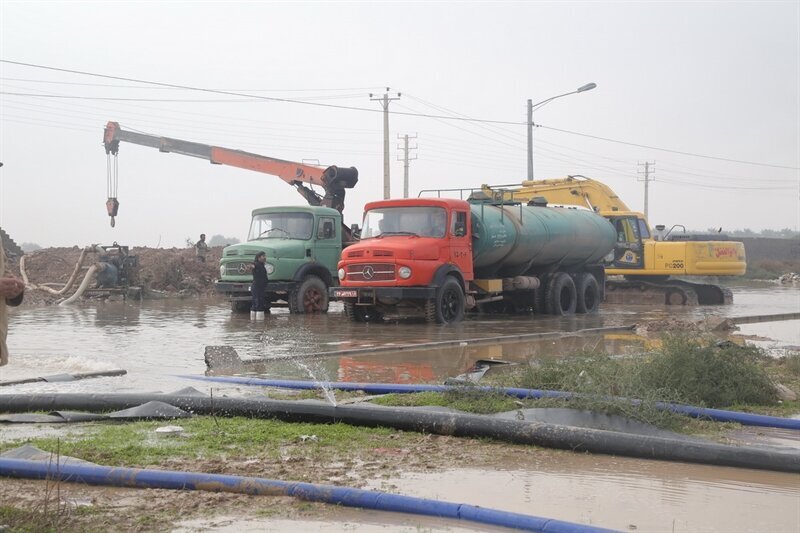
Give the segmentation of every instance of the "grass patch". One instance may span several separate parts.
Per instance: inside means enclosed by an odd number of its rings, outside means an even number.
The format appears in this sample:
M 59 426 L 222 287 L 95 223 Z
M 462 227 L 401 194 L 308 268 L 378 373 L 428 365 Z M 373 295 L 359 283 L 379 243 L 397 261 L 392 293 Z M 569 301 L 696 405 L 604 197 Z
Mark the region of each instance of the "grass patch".
M 101 464 L 135 466 L 143 467 L 177 459 L 201 460 L 215 458 L 260 456 L 265 459 L 278 459 L 281 454 L 291 453 L 294 446 L 306 457 L 322 460 L 353 449 L 387 445 L 387 436 L 397 434 L 396 430 L 383 428 L 362 428 L 341 424 L 288 423 L 275 420 L 263 420 L 238 417 L 213 419 L 205 416 L 177 421 L 185 429 L 183 437 L 161 437 L 153 432 L 158 427 L 164 425 L 163 421 L 97 425 L 88 433 L 59 439 L 49 438 L 35 438 L 29 442 L 44 450 L 54 450 L 60 445 L 61 454 L 76 457 Z M 0 443 L 0 450 L 12 448 L 20 443 Z M 388 444 L 402 446 L 402 439 L 393 439 Z M 317 439 L 302 439 L 313 434 Z
M 662 337 L 659 348 L 637 358 L 619 358 L 593 352 L 580 352 L 568 358 L 537 361 L 519 370 L 499 373 L 487 381 L 498 387 L 512 387 L 577 392 L 580 396 L 569 400 L 559 399 L 520 400 L 503 396 L 500 392 L 488 394 L 472 387 L 463 387 L 447 393 L 426 393 L 388 396 L 376 401 L 385 405 L 412 406 L 430 405 L 445 406 L 472 413 L 491 413 L 530 407 L 566 407 L 622 415 L 663 428 L 691 433 L 718 433 L 726 428 L 720 424 L 694 419 L 657 408 L 657 402 L 668 402 L 785 416 L 800 411 L 800 401 L 779 402 L 772 381 L 780 382 L 794 389 L 800 388 L 800 374 L 795 374 L 800 359 L 766 357 L 759 348 L 719 342 L 712 338 L 695 338 L 684 335 L 668 334 Z M 641 403 L 633 404 L 624 398 L 639 399 Z
M 783 359 L 783 363 L 785 367 L 788 374 L 797 378 L 800 378 L 800 353 L 791 353 L 786 355 Z
M 508 396 L 499 391 L 495 392 L 480 390 L 473 386 L 463 386 L 443 393 L 433 392 L 425 392 L 409 394 L 389 394 L 375 399 L 371 402 L 382 405 L 411 407 L 416 406 L 443 406 L 470 413 L 481 414 L 486 414 L 507 411 L 519 408 L 519 402 L 515 399 Z
M 589 354 L 566 360 L 547 361 L 538 366 L 530 366 L 517 382 L 520 387 L 571 391 L 600 396 L 621 396 L 645 400 L 678 402 L 717 408 L 723 408 L 738 404 L 776 405 L 778 397 L 766 368 L 769 359 L 758 348 L 727 343 L 717 344 L 714 339 L 696 339 L 683 335 L 667 334 L 662 337 L 661 347 L 641 358 L 631 359 L 614 358 L 601 354 Z

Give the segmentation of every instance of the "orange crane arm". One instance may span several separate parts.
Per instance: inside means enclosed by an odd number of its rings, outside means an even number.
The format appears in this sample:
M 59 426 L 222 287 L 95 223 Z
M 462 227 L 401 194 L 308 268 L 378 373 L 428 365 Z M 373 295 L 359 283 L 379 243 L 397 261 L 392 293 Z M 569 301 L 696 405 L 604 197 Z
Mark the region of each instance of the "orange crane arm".
M 227 165 L 277 176 L 297 189 L 311 205 L 320 205 L 337 209 L 341 212 L 344 206 L 345 189 L 354 187 L 358 180 L 358 172 L 354 167 L 346 168 L 331 166 L 326 168 L 284 160 L 247 152 L 193 142 L 123 130 L 117 122 L 108 122 L 105 128 L 103 141 L 107 155 L 118 155 L 119 142 L 127 142 L 155 148 L 164 153 L 175 153 L 205 159 L 214 164 Z M 321 186 L 326 192 L 322 197 L 303 183 Z

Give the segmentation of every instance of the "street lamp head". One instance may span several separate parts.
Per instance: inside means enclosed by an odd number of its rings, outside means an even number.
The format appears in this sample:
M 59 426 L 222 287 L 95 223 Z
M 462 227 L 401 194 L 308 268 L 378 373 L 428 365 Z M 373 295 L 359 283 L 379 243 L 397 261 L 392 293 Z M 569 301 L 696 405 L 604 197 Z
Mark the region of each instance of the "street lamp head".
M 586 84 L 578 88 L 576 92 L 578 92 L 578 93 L 594 89 L 597 85 L 593 82 Z

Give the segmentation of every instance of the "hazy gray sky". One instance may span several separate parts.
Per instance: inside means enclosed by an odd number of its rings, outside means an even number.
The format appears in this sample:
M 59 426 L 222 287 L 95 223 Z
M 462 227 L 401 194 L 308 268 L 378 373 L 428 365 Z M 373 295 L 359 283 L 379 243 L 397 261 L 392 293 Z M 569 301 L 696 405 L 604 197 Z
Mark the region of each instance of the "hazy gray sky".
M 178 246 L 202 232 L 244 238 L 253 207 L 301 204 L 304 200 L 280 179 L 130 144 L 120 146 L 119 218 L 113 230 L 106 214 L 106 156 L 101 144 L 104 124 L 113 119 L 129 129 L 250 151 L 274 157 L 358 167 L 361 181 L 347 197 L 346 222 L 360 222 L 363 203 L 383 197 L 382 118 L 379 105 L 367 96 L 389 86 L 403 95 L 389 107 L 398 112 L 472 117 L 513 124 L 474 123 L 403 115 L 391 115 L 392 196 L 402 196 L 402 163 L 397 160 L 398 134 L 417 134 L 417 148 L 410 170 L 411 191 L 521 182 L 526 177 L 526 100 L 539 101 L 595 81 L 597 89 L 555 100 L 535 113 L 535 172 L 537 180 L 579 173 L 608 183 L 632 209 L 643 210 L 643 189 L 638 163 L 657 162 L 649 199 L 651 224 L 683 224 L 691 228 L 800 228 L 800 2 L 583 2 L 475 3 L 53 2 L 0 2 L 0 126 L 0 224 L 18 241 L 50 246 L 85 245 L 91 243 Z M 18 65 L 11 62 L 194 87 L 361 108 L 352 110 L 226 96 Z M 552 128 L 652 147 L 645 148 L 547 129 Z

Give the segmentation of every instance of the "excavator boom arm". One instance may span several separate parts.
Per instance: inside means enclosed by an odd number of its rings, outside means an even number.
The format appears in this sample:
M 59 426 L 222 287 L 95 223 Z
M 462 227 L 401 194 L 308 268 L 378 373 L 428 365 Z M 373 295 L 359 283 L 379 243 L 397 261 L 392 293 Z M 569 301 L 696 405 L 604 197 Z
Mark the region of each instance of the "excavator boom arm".
M 512 194 L 512 199 L 516 196 L 528 198 L 534 195 L 540 195 L 545 197 L 549 203 L 571 205 L 579 205 L 590 208 L 598 212 L 617 211 L 630 211 L 627 205 L 608 186 L 595 180 L 581 176 L 569 176 L 565 178 L 530 181 L 524 181 L 518 186 L 510 190 Z M 484 190 L 499 189 L 506 186 L 484 186 Z

